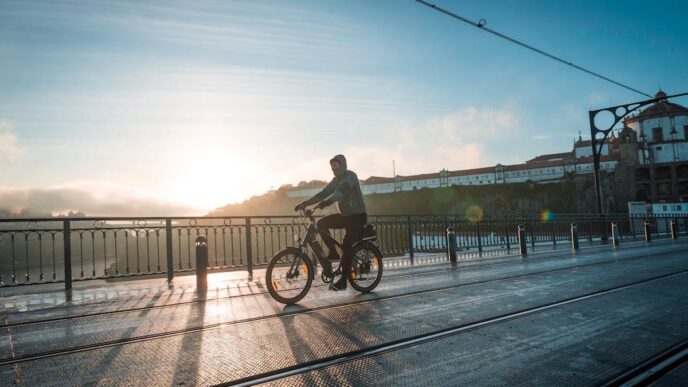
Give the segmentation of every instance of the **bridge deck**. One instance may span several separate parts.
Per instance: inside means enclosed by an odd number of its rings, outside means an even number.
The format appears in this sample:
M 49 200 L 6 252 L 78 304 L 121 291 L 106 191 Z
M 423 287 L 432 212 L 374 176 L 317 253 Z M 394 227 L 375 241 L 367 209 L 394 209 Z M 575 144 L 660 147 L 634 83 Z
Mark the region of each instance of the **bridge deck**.
M 160 279 L 101 284 L 73 291 L 71 302 L 63 302 L 60 293 L 23 294 L 15 288 L 3 300 L 3 321 L 0 342 L 0 384 L 24 383 L 32 385 L 96 384 L 121 385 L 206 385 L 239 382 L 263 382 L 283 385 L 384 384 L 390 385 L 523 384 L 596 384 L 612 380 L 688 338 L 688 242 L 656 241 L 651 244 L 627 243 L 615 249 L 608 245 L 582 250 L 574 255 L 566 250 L 536 254 L 524 259 L 514 256 L 461 262 L 456 268 L 440 263 L 389 270 L 375 293 L 361 295 L 352 290 L 342 293 L 329 293 L 323 285 L 315 286 L 300 305 L 285 307 L 271 300 L 262 286 L 261 271 L 253 282 L 231 277 L 239 274 L 217 274 L 205 299 L 197 297 L 189 278 L 176 280 L 174 289 L 168 289 Z M 686 366 L 678 366 L 657 383 L 669 384 L 686 378 Z

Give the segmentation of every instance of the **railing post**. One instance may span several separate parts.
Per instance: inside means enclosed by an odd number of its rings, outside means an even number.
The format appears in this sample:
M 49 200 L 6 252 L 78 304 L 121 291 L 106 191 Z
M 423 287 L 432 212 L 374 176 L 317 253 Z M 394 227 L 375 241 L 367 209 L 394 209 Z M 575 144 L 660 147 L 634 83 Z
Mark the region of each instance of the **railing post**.
M 608 239 L 607 229 L 605 225 L 606 221 L 606 217 L 603 213 L 602 216 L 602 230 L 603 234 L 601 234 L 601 242 L 606 244 L 609 238 Z
M 652 218 L 656 236 L 659 237 L 660 237 L 660 233 L 658 221 L 656 216 L 652 216 L 654 217 Z
M 651 242 L 652 238 L 651 234 L 650 221 L 646 219 L 644 222 L 644 226 L 645 240 L 647 243 Z
M 525 229 L 525 225 L 523 224 L 519 224 L 518 229 L 518 235 L 519 245 L 520 255 L 525 256 L 527 255 L 527 249 Z
M 535 247 L 535 238 L 533 228 L 530 224 L 529 222 L 528 224 L 528 228 L 531 238 L 531 247 L 534 251 Z M 524 239 L 525 241 L 525 237 L 524 235 Z
M 575 251 L 579 250 L 578 230 L 577 225 L 576 223 L 571 223 L 571 231 L 572 249 Z
M 479 226 L 479 222 L 476 222 L 476 226 L 478 241 L 479 258 L 480 257 L 482 257 L 482 244 L 480 228 Z
M 65 289 L 70 291 L 72 288 L 72 274 L 71 259 L 72 261 L 71 252 L 71 243 L 70 220 L 63 220 L 64 254 L 64 267 Z
M 252 248 L 251 225 L 251 220 L 248 216 L 245 221 L 246 225 L 246 242 L 247 264 L 247 268 L 249 280 L 253 280 L 253 259 Z
M 411 221 L 411 216 L 407 216 L 408 234 L 408 238 L 409 252 L 411 265 L 415 264 L 414 263 L 414 241 L 413 236 L 414 234 L 413 229 L 413 225 Z
M 208 253 L 207 238 L 202 235 L 198 235 L 195 241 L 196 243 L 196 278 L 197 290 L 199 293 L 207 291 L 207 282 L 208 260 Z
M 510 241 L 508 229 L 508 223 L 505 223 L 505 227 L 504 225 L 505 230 L 506 246 L 507 250 L 507 254 L 510 253 Z
M 612 245 L 615 246 L 615 247 L 619 245 L 619 241 L 620 237 L 617 223 L 615 222 L 611 222 L 611 229 Z
M 677 222 L 674 218 L 670 221 L 671 235 L 672 240 L 677 240 L 678 238 L 678 229 Z
M 172 285 L 173 278 L 174 274 L 173 259 L 173 248 L 172 225 L 172 221 L 170 218 L 166 218 L 166 238 L 167 272 L 167 277 L 168 285 Z
M 449 260 L 452 265 L 456 265 L 457 261 L 457 256 L 456 231 L 454 227 L 449 227 L 446 229 L 447 235 L 447 252 Z

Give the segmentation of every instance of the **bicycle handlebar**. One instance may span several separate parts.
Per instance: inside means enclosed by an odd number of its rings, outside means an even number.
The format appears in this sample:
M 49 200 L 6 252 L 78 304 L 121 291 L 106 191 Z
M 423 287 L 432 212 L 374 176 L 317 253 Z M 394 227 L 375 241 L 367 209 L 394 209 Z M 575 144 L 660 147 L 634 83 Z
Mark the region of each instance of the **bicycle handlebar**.
M 313 214 L 314 216 L 315 209 L 310 209 L 304 208 L 302 211 L 302 215 L 305 217 L 309 218 L 310 221 L 314 223 L 315 222 L 314 218 Z

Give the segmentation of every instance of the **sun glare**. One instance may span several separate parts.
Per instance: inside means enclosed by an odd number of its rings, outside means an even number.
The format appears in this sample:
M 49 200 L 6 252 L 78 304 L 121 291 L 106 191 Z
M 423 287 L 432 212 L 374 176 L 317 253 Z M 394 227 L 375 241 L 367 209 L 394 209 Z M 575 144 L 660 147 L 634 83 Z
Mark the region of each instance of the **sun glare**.
M 230 203 L 241 201 L 251 194 L 253 182 L 255 182 L 256 170 L 252 165 L 244 160 L 240 160 L 216 150 L 208 149 L 198 151 L 189 158 L 185 158 L 181 164 L 177 164 L 177 169 L 176 177 L 165 187 L 163 194 L 173 201 L 180 202 L 204 211 L 208 211 Z

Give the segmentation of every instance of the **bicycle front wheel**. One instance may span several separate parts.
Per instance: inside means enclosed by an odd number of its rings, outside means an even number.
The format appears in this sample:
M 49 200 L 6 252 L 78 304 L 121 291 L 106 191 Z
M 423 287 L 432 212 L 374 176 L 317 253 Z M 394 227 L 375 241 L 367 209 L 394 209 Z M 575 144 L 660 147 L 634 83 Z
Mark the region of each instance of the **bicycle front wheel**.
M 369 242 L 364 242 L 354 246 L 351 267 L 352 272 L 349 281 L 353 288 L 360 292 L 365 293 L 373 290 L 379 283 L 382 277 L 383 266 L 382 259 L 382 254 L 376 246 Z
M 293 304 L 299 301 L 306 295 L 310 288 L 314 277 L 314 269 L 312 264 L 305 254 L 302 255 L 300 249 L 296 248 L 287 248 L 277 253 L 271 260 L 266 270 L 266 285 L 271 296 L 277 301 L 284 304 Z

